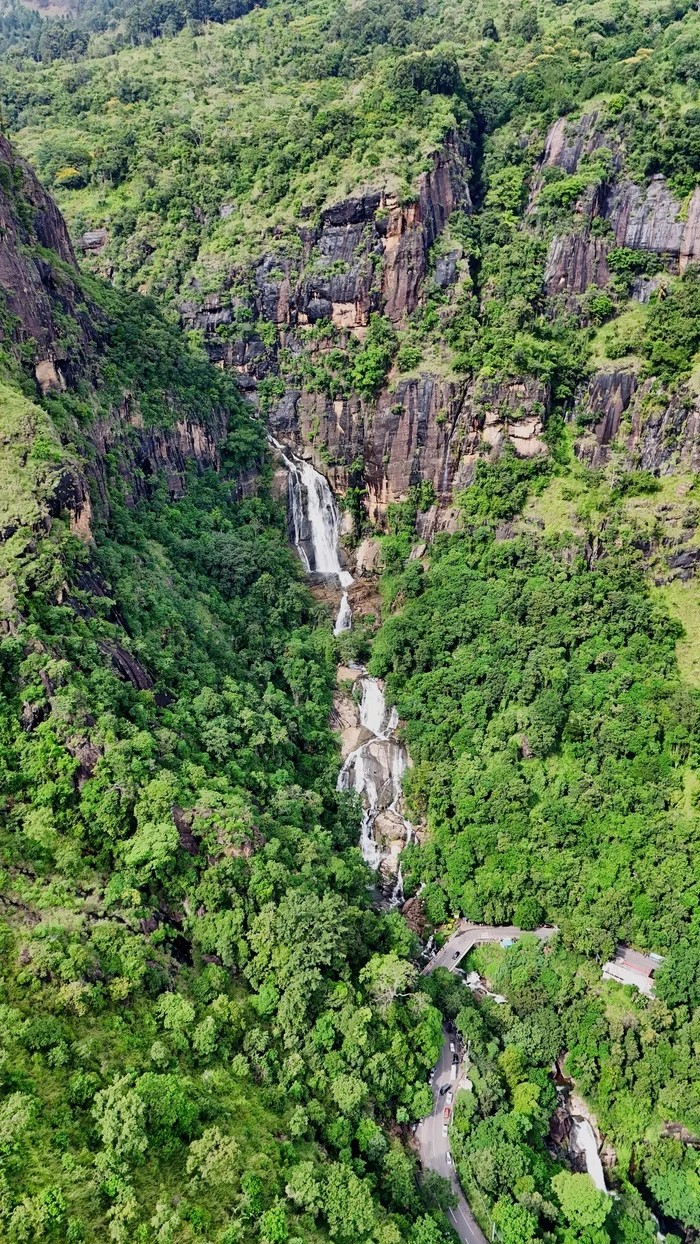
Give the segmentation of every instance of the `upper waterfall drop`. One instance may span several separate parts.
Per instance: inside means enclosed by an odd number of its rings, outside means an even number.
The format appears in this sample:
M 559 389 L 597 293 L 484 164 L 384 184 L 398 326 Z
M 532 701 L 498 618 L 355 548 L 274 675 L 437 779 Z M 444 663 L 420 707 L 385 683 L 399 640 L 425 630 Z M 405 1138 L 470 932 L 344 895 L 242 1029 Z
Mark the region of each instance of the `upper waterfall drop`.
M 270 434 L 267 438 L 280 455 L 288 471 L 289 509 L 293 541 L 307 572 L 338 576 L 342 588 L 348 587 L 353 581 L 352 575 L 342 567 L 339 555 L 340 516 L 334 496 L 326 477 L 314 468 L 310 462 L 286 449 Z
M 314 565 L 310 568 L 321 574 L 336 574 L 340 580 L 341 587 L 345 588 L 353 582 L 353 576 L 342 568 L 339 557 L 339 536 L 340 518 L 336 502 L 327 479 L 306 460 L 300 460 L 298 465 L 301 484 L 306 489 L 308 519 L 310 524 L 314 558 Z
M 345 589 L 354 581 L 352 575 L 342 567 L 339 554 L 340 515 L 333 493 L 327 480 L 311 463 L 284 449 L 272 435 L 268 434 L 269 443 L 277 450 L 288 471 L 289 516 L 292 538 L 306 572 L 338 577 L 341 588 Z M 347 592 L 344 590 L 338 614 L 334 626 L 334 636 L 352 628 L 352 613 Z

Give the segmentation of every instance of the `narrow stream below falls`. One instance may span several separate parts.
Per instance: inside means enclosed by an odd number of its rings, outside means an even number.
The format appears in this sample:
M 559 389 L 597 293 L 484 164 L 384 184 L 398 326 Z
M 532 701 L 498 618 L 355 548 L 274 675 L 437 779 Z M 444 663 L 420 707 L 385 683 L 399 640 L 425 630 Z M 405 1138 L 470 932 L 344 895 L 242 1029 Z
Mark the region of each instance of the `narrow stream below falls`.
M 355 790 L 360 797 L 363 809 L 360 843 L 363 858 L 379 875 L 381 885 L 393 905 L 403 901 L 400 851 L 413 837 L 413 825 L 403 816 L 401 781 L 409 763 L 407 748 L 394 736 L 399 724 L 396 708 L 387 709 L 382 685 L 361 666 L 351 671 L 360 690 L 359 713 L 360 743 L 346 757 L 338 777 L 338 790 Z M 288 480 L 288 513 L 290 537 L 307 573 L 336 579 L 342 595 L 334 626 L 335 636 L 352 628 L 352 612 L 347 590 L 354 578 L 341 564 L 339 548 L 340 516 L 335 498 L 326 478 L 308 462 L 269 436 L 270 442 L 286 467 Z

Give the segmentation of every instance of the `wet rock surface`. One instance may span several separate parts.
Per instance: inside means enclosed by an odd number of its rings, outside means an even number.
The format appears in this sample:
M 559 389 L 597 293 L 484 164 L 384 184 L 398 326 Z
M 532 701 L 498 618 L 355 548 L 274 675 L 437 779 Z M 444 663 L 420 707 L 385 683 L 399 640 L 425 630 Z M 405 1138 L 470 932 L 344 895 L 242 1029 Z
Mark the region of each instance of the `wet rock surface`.
M 400 854 L 407 841 L 411 840 L 413 828 L 403 814 L 401 784 L 403 775 L 410 762 L 404 744 L 394 736 L 399 723 L 395 710 L 387 710 L 382 682 L 369 676 L 363 668 L 338 667 L 339 688 L 334 699 L 334 716 L 342 726 L 341 735 L 343 763 L 338 780 L 339 790 L 356 790 L 362 802 L 363 810 L 360 845 L 364 860 L 379 873 L 381 883 L 393 903 L 403 902 L 403 890 L 400 866 Z M 352 691 L 348 694 L 348 675 L 352 675 Z

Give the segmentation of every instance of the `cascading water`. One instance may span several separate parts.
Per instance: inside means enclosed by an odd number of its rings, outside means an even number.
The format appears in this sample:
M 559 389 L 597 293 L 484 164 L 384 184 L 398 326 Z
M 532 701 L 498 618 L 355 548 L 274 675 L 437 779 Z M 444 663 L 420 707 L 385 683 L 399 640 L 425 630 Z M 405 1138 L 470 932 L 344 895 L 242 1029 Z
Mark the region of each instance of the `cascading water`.
M 307 571 L 325 575 L 337 575 L 343 588 L 354 582 L 351 574 L 342 568 L 338 554 L 339 515 L 333 494 L 325 477 L 308 462 L 285 450 L 273 437 L 270 441 L 280 455 L 288 471 L 290 525 L 293 542 Z
M 373 870 L 379 870 L 391 854 L 377 842 L 375 827 L 380 816 L 390 823 L 392 836 L 408 843 L 413 837 L 413 828 L 400 811 L 402 777 L 408 765 L 406 748 L 393 737 L 399 721 L 396 709 L 387 710 L 384 693 L 378 681 L 362 671 L 359 713 L 360 725 L 373 736 L 351 752 L 342 767 L 337 782 L 338 790 L 354 789 L 360 796 L 363 807 L 360 842 L 363 857 Z M 352 576 L 341 567 L 338 544 L 340 520 L 337 505 L 327 480 L 307 461 L 286 450 L 270 435 L 270 441 L 284 462 L 288 473 L 290 533 L 306 572 L 337 577 L 343 590 L 353 582 Z M 335 636 L 351 628 L 352 616 L 348 593 L 344 590 L 334 629 Z M 395 906 L 403 901 L 403 878 L 399 863 L 392 885 L 390 903 Z
M 569 1144 L 573 1152 L 582 1154 L 584 1158 L 587 1172 L 596 1187 L 603 1192 L 607 1191 L 603 1167 L 598 1149 L 598 1145 L 593 1127 L 588 1119 L 573 1116 L 572 1125 Z
M 353 583 L 353 576 L 341 566 L 339 554 L 339 538 L 340 518 L 335 499 L 327 479 L 308 462 L 286 450 L 270 434 L 269 439 L 287 467 L 290 526 L 293 541 L 306 572 L 337 577 L 343 590 Z M 335 636 L 352 628 L 352 614 L 347 593 L 344 591 L 334 628 Z
M 337 785 L 339 790 L 354 790 L 359 794 L 363 806 L 360 845 L 363 857 L 372 869 L 378 870 L 391 853 L 382 848 L 376 837 L 375 827 L 380 814 L 391 822 L 396 836 L 403 836 L 406 844 L 412 839 L 413 828 L 400 811 L 402 777 L 408 765 L 408 757 L 405 746 L 393 737 L 399 721 L 396 709 L 387 710 L 384 693 L 378 681 L 363 672 L 360 682 L 361 696 L 359 711 L 360 725 L 373 735 L 348 755 L 339 774 Z M 403 881 L 400 863 L 389 899 L 393 906 L 403 902 Z
M 340 607 L 335 621 L 333 633 L 337 636 L 345 631 L 350 630 L 352 626 L 352 612 L 349 601 L 347 592 L 344 592 L 341 601 Z

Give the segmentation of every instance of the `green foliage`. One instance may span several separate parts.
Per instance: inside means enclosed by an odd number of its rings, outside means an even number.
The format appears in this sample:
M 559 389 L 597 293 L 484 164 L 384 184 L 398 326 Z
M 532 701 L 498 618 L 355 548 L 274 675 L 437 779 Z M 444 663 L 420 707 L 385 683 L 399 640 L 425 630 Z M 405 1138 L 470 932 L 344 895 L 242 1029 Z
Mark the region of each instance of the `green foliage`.
M 621 1166 L 615 1203 L 554 1162 L 544 1140 L 555 1100 L 549 1067 L 560 1054 L 623 1157 L 635 1146 L 629 1176 L 665 1215 L 698 1230 L 698 1174 L 693 1150 L 657 1137 L 661 1123 L 677 1119 L 697 1133 L 698 830 L 691 771 L 700 761 L 696 695 L 681 684 L 673 650 L 679 631 L 651 600 L 622 503 L 659 489 L 650 472 L 613 470 L 605 529 L 579 541 L 502 532 L 566 461 L 565 418 L 588 368 L 590 327 L 612 320 L 639 277 L 662 272 L 664 258 L 618 247 L 598 211 L 612 180 L 665 175 L 681 199 L 693 192 L 700 171 L 698 14 L 686 3 L 565 12 L 548 1 L 513 12 L 452 3 L 289 6 L 277 0 L 267 6 L 87 5 L 75 19 L 43 22 L 15 6 L 0 18 L 2 46 L 29 49 L 36 60 L 3 59 L 2 112 L 69 213 L 75 235 L 104 224 L 109 243 L 86 263 L 115 276 L 109 288 L 34 249 L 51 278 L 61 358 L 81 357 L 86 379 L 36 405 L 22 368 L 40 356 L 3 309 L 3 606 L 13 620 L 2 640 L 3 936 L 0 1232 L 12 1239 L 280 1242 L 325 1238 L 437 1244 L 449 1237 L 450 1188 L 417 1172 L 397 1130 L 430 1107 L 425 1075 L 441 1048 L 441 1012 L 471 1042 L 473 1090 L 456 1100 L 451 1142 L 462 1183 L 507 1244 L 540 1238 L 634 1244 L 654 1238 L 654 1223 Z M 398 706 L 414 762 L 405 787 L 429 834 L 406 849 L 402 872 L 433 926 L 455 915 L 530 928 L 556 920 L 562 935 L 545 949 L 532 937 L 474 962 L 508 1003 L 478 1005 L 453 976 L 418 977 L 415 940 L 399 917 L 370 909 L 354 804 L 336 791 L 337 749 L 328 726 L 335 657 L 326 615 L 309 598 L 286 547 L 284 523 L 268 492 L 262 421 L 249 420 L 227 375 L 207 364 L 205 342 L 218 360 L 252 346 L 262 417 L 294 386 L 327 399 L 377 400 L 393 368 L 468 374 L 479 417 L 505 382 L 525 398 L 500 415 L 546 414 L 552 458 L 480 460 L 460 502 L 464 531 L 435 541 L 429 567 L 408 560 L 419 514 L 437 500 L 426 481 L 387 511 L 384 599 L 394 605 L 373 646 L 372 665 Z M 292 345 L 262 313 L 261 294 L 295 282 L 301 247 L 327 205 L 370 185 L 396 189 L 407 207 L 448 132 L 464 152 L 475 212 L 453 214 L 432 255 L 457 254 L 451 287 L 425 280 L 416 312 L 397 330 L 375 309 L 363 343 L 326 321 L 295 329 Z M 128 400 L 128 438 L 164 435 L 187 419 L 222 440 L 220 471 L 193 472 L 177 500 L 168 479 L 134 475 L 133 456 L 118 444 L 100 462 L 91 548 L 77 541 L 52 503 L 56 482 L 94 454 L 96 417 L 107 427 Z M 609 357 L 635 352 L 664 386 L 688 374 L 700 347 L 697 269 L 662 280 L 648 310 L 606 330 Z M 606 252 L 612 283 L 566 302 L 544 288 L 551 237 L 579 231 Z M 653 1002 L 600 983 L 598 969 L 619 938 L 666 953 Z M 539 163 L 546 128 L 596 99 L 596 143 L 571 174 Z M 212 293 L 226 322 L 183 341 L 166 316 L 124 287 L 199 310 Z M 353 447 L 347 505 L 361 534 L 364 457 Z M 5 164 L 0 180 L 29 239 L 34 212 Z M 380 250 L 368 256 L 372 308 L 381 308 Z M 82 309 L 68 315 L 60 298 L 70 287 Z M 349 275 L 345 258 L 323 269 L 332 279 Z M 324 453 L 321 414 L 312 435 Z
M 375 397 L 384 384 L 398 344 L 395 332 L 387 320 L 373 312 L 362 348 L 355 358 L 351 376 L 351 386 L 366 399 Z
M 551 462 L 543 457 L 530 460 L 518 458 L 512 449 L 508 448 L 497 462 L 491 462 L 481 459 L 476 462 L 472 485 L 460 495 L 460 506 L 464 515 L 471 523 L 481 520 L 500 521 L 510 519 L 520 512 L 530 491 L 543 488 L 551 477 L 552 467 Z
M 610 1208 L 610 1201 L 607 1195 L 596 1188 L 588 1175 L 574 1174 L 562 1171 L 552 1179 L 551 1186 L 561 1204 L 564 1215 L 572 1227 L 582 1232 L 603 1227 Z
M 558 548 L 519 539 L 501 547 L 480 531 L 448 540 L 426 576 L 422 591 L 385 625 L 374 646 L 371 670 L 385 678 L 404 718 L 414 766 L 409 789 L 418 808 L 428 813 L 433 833 L 430 845 L 410 853 L 410 877 L 444 887 L 451 910 L 496 924 L 512 921 L 516 904 L 531 894 L 549 919 L 565 925 L 572 945 L 608 953 L 617 937 L 643 943 L 679 935 L 685 923 L 678 907 L 674 934 L 670 933 L 668 905 L 661 925 L 637 898 L 643 875 L 657 884 L 657 839 L 636 838 L 638 862 L 634 880 L 627 878 L 618 842 L 650 817 L 667 827 L 664 840 L 677 865 L 672 809 L 686 759 L 695 755 L 696 710 L 679 687 L 673 652 L 677 628 L 656 612 L 628 553 L 610 548 L 607 557 L 590 569 L 580 557 L 569 564 Z M 469 515 L 501 517 L 513 490 L 508 459 L 501 468 L 482 463 L 473 489 Z M 610 908 L 603 878 L 617 875 L 615 903 Z M 587 620 L 592 607 L 597 621 L 592 632 Z M 649 726 L 641 728 L 640 710 Z
M 4 923 L 0 927 L 3 1066 L 0 1105 L 1 1230 L 14 1240 L 191 1240 L 196 1235 L 284 1244 L 316 1212 L 319 1235 L 365 1234 L 387 1221 L 399 1199 L 408 1224 L 420 1215 L 411 1162 L 397 1145 L 388 1168 L 384 1124 L 425 1108 L 425 1074 L 442 1046 L 440 1015 L 418 988 L 413 936 L 369 908 L 368 873 L 357 848 L 356 803 L 336 791 L 337 745 L 328 723 L 335 673 L 329 620 L 309 596 L 287 545 L 285 520 L 270 495 L 262 425 L 248 416 L 231 384 L 146 301 L 78 277 L 45 251 L 44 270 L 84 291 L 86 316 L 101 332 L 91 362 L 98 384 L 49 394 L 41 407 L 3 386 L 6 541 L 0 764 L 5 795 L 1 838 Z M 118 410 L 131 409 L 142 435 L 166 438 L 188 421 L 220 444 L 221 470 L 192 465 L 182 486 L 134 466 L 128 431 L 100 460 L 89 547 L 72 535 L 56 495 L 59 482 L 90 469 L 101 420 L 118 419 Z M 368 351 L 391 347 L 391 330 L 379 319 L 368 334 Z
M 647 360 L 649 373 L 660 377 L 662 381 L 669 382 L 679 375 L 687 373 L 700 346 L 700 269 L 695 265 L 690 265 L 671 293 L 654 304 L 645 324 L 640 351 Z

